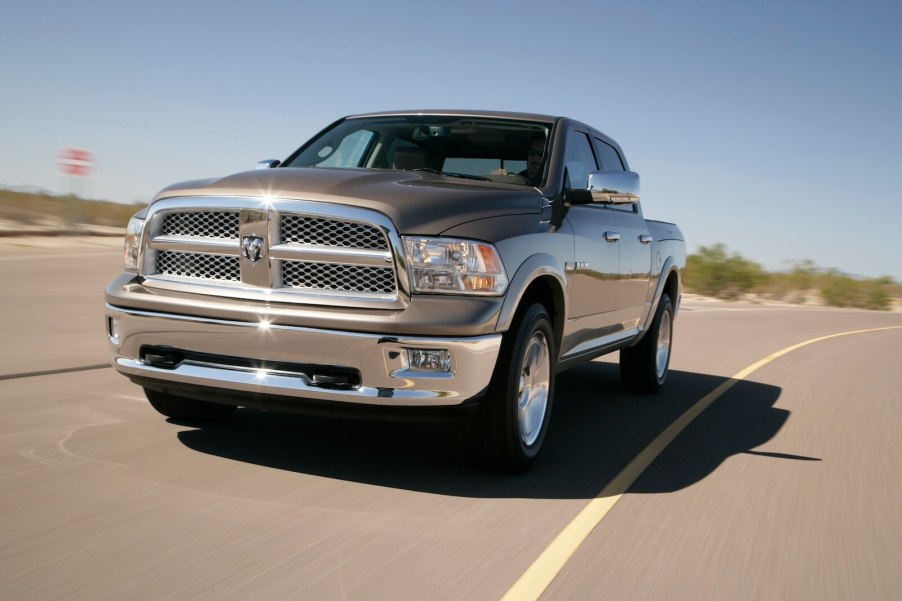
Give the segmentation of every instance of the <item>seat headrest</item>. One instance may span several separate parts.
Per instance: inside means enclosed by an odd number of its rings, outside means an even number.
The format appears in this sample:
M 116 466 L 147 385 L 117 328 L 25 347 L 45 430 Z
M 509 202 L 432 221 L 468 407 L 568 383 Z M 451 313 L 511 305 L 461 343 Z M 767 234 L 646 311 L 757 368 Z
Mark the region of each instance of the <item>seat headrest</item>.
M 393 161 L 393 165 L 395 169 L 411 169 L 424 168 L 428 166 L 427 157 L 425 149 L 417 147 L 402 147 L 395 150 Z

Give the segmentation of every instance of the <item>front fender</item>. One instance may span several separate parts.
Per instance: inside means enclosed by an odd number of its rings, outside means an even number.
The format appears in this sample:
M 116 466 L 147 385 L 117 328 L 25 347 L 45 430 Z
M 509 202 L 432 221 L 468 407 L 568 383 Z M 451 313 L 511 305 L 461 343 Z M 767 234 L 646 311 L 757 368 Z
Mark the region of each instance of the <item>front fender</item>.
M 526 292 L 532 284 L 541 278 L 546 278 L 551 289 L 555 304 L 553 312 L 559 314 L 560 323 L 564 323 L 568 310 L 568 302 L 566 292 L 566 278 L 564 268 L 559 259 L 550 254 L 540 253 L 529 256 L 519 267 L 511 279 L 508 288 L 499 316 L 496 331 L 503 332 L 510 329 L 517 310 Z

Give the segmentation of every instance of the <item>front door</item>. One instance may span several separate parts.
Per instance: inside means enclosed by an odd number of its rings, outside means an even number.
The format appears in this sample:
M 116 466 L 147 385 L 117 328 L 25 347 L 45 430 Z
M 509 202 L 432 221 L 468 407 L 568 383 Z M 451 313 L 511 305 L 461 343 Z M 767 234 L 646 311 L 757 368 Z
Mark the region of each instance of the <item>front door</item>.
M 570 285 L 570 315 L 574 318 L 593 317 L 592 322 L 599 326 L 606 325 L 603 315 L 616 309 L 616 299 L 619 274 L 620 250 L 619 244 L 605 241 L 605 234 L 617 231 L 617 225 L 611 208 L 599 205 L 579 205 L 571 208 L 567 217 L 574 235 L 574 262 L 566 266 Z

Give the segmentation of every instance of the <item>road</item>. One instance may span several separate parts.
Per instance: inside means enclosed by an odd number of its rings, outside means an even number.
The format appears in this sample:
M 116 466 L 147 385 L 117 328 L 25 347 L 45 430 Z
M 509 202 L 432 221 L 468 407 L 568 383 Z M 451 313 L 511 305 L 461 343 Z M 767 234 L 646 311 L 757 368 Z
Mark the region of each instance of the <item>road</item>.
M 318 419 L 240 410 L 230 423 L 200 427 L 166 421 L 149 407 L 138 388 L 106 366 L 102 288 L 119 271 L 119 243 L 98 245 L 61 242 L 51 247 L 2 243 L 0 317 L 4 343 L 0 354 L 0 598 L 6 600 L 81 599 L 486 599 L 517 598 L 572 599 L 896 599 L 902 597 L 902 402 L 902 314 L 783 306 L 762 306 L 688 300 L 676 320 L 671 378 L 660 395 L 649 397 L 624 393 L 611 357 L 560 374 L 553 421 L 542 460 L 526 475 L 501 475 L 469 465 L 454 427 Z M 711 403 L 620 491 L 617 480 L 665 429 L 707 396 Z M 586 522 L 586 511 L 603 504 L 606 509 Z M 818 340 L 826 335 L 873 330 Z

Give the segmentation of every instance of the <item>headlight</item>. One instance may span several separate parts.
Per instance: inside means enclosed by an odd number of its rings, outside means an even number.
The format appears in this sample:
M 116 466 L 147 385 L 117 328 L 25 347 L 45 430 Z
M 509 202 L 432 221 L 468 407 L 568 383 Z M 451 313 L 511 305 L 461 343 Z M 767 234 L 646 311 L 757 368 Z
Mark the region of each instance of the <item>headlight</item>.
M 491 244 L 465 240 L 444 238 L 404 237 L 412 292 L 429 293 L 495 295 L 504 294 L 508 281 L 500 257 L 496 249 Z
M 125 270 L 138 271 L 139 248 L 143 231 L 145 224 L 145 220 L 137 217 L 132 217 L 128 223 L 125 236 L 124 253 Z

